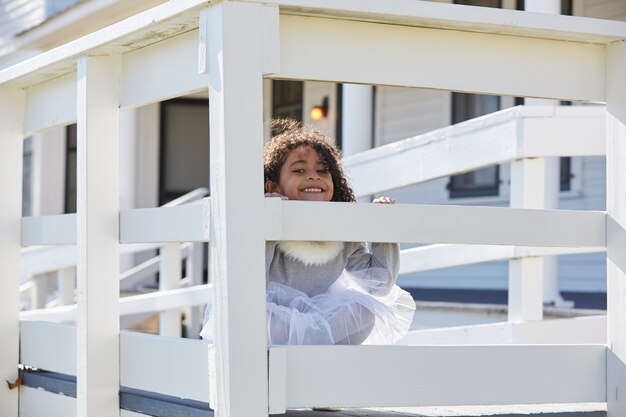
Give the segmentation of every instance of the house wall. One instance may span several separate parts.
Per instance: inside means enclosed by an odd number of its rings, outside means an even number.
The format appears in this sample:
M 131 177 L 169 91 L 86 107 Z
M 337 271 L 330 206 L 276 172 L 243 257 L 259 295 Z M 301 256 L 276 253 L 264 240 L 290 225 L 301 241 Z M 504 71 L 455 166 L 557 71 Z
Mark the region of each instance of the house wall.
M 384 144 L 422 133 L 431 129 L 446 126 L 451 118 L 450 93 L 404 88 L 381 87 L 377 91 L 377 143 Z M 507 289 L 508 267 L 506 261 L 414 274 L 400 278 L 399 282 L 405 286 L 427 288 Z M 572 191 L 561 192 L 560 209 L 605 210 L 605 163 L 603 157 L 572 157 Z M 508 206 L 510 169 L 508 164 L 500 167 L 500 191 L 498 196 L 490 197 L 450 199 L 446 189 L 447 177 L 389 193 L 399 201 L 428 204 L 460 204 L 502 206 Z M 606 292 L 606 258 L 604 254 L 559 256 L 560 274 L 560 287 L 562 291 Z M 626 20 L 626 3 L 609 0 L 573 0 L 573 15 L 607 19 Z M 510 98 L 502 98 L 503 108 L 512 104 Z M 515 7 L 511 3 L 505 7 Z

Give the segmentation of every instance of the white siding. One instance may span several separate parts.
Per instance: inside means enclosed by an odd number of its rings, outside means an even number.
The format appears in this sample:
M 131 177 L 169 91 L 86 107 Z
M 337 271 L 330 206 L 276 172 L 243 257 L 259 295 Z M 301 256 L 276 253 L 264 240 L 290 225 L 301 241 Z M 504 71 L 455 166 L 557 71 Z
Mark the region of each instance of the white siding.
M 375 143 L 379 146 L 420 134 L 449 125 L 451 117 L 450 113 L 451 93 L 444 91 L 383 86 L 376 89 L 376 122 Z
M 376 99 L 376 145 L 382 145 L 448 125 L 450 118 L 450 94 L 446 92 L 390 87 L 378 87 Z M 507 267 L 505 262 L 453 268 L 445 270 L 425 272 L 401 278 L 400 283 L 411 286 L 430 288 L 506 289 L 507 285 Z M 560 209 L 605 210 L 605 162 L 603 157 L 583 157 L 572 160 L 573 190 L 561 194 Z M 468 199 L 449 199 L 446 186 L 449 179 L 445 178 L 387 193 L 400 202 L 430 204 L 461 204 L 503 206 L 508 205 L 509 183 L 509 165 L 500 167 L 500 196 Z M 580 291 L 601 292 L 606 291 L 606 255 L 599 253 L 560 257 L 560 286 L 563 291 Z M 574 15 L 626 21 L 626 2 L 622 0 L 574 0 Z M 507 107 L 510 100 L 504 100 L 503 107 Z
M 46 0 L 7 0 L 0 3 L 0 47 L 15 35 L 41 23 L 45 19 L 46 9 Z
M 626 21 L 626 3 L 622 0 L 573 0 L 573 11 L 575 15 L 579 16 Z

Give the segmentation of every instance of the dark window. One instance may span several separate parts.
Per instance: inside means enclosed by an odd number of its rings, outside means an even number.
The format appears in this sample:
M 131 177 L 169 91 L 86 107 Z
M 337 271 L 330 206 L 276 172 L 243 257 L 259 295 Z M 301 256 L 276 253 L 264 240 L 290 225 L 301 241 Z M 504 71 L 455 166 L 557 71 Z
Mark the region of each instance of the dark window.
M 76 213 L 77 191 L 77 128 L 76 124 L 66 126 L 66 154 L 65 177 L 65 192 L 64 213 Z
M 560 191 L 567 191 L 571 190 L 571 178 L 574 176 L 571 172 L 571 157 L 560 157 Z
M 303 120 L 303 81 L 274 80 L 272 84 L 272 118 L 292 118 L 299 121 Z
M 475 6 L 485 7 L 500 8 L 501 6 L 501 1 L 499 0 L 455 0 L 454 3 L 457 4 Z
M 450 193 L 450 198 L 455 198 L 485 196 L 491 196 L 498 195 L 499 189 L 499 166 L 494 166 L 471 172 L 464 174 L 452 176 L 448 184 L 448 188 Z M 497 111 L 500 107 L 499 97 L 486 95 L 458 93 L 453 93 L 452 98 L 452 123 L 455 124 L 473 118 Z M 501 8 L 501 0 L 454 0 L 455 4 L 485 7 Z
M 209 105 L 207 99 L 173 99 L 161 103 L 159 197 L 159 205 L 164 204 L 197 188 L 209 186 Z
M 464 174 L 456 175 L 451 177 L 448 186 L 450 198 L 476 197 L 483 196 L 493 196 L 498 195 L 499 189 L 499 166 L 493 166 Z M 453 93 L 452 98 L 452 120 L 453 124 L 494 112 L 499 110 L 500 104 L 499 96 L 458 93 Z

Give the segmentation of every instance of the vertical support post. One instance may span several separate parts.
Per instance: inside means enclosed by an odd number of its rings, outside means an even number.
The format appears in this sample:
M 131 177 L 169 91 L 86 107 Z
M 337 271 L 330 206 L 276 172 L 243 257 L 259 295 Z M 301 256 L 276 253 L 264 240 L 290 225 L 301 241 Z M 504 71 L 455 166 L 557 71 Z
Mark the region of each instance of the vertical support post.
M 278 65 L 278 9 L 257 4 L 222 2 L 204 11 L 205 16 L 200 20 L 208 23 L 200 29 L 205 31 L 208 44 L 206 59 L 209 75 L 210 127 L 211 238 L 210 242 L 212 276 L 214 280 L 214 299 L 216 370 L 217 390 L 214 394 L 217 402 L 212 405 L 220 417 L 256 417 L 268 415 L 268 371 L 265 300 L 264 252 L 265 232 L 259 216 L 263 216 L 264 206 L 262 154 L 263 150 L 263 117 L 262 76 Z
M 58 283 L 59 301 L 60 305 L 69 305 L 74 303 L 74 297 L 76 285 L 76 271 L 75 267 L 68 267 L 62 269 L 58 271 L 57 281 Z
M 540 273 L 543 284 L 543 303 L 549 305 L 554 305 L 560 307 L 572 307 L 574 302 L 567 302 L 561 297 L 559 287 L 559 260 L 558 256 L 544 256 L 541 268 L 533 273 Z M 542 208 L 557 209 L 559 205 L 560 181 L 560 157 L 549 157 L 544 159 L 545 163 L 545 171 L 543 181 L 546 191 L 546 199 Z M 526 0 L 524 4 L 524 10 L 531 12 L 554 14 L 561 14 L 561 0 Z M 527 105 L 549 105 L 558 106 L 560 101 L 554 100 L 527 98 L 523 101 Z
M 607 328 L 607 417 L 626 416 L 626 239 L 626 80 L 623 76 L 626 72 L 626 44 L 622 41 L 607 46 L 606 85 L 607 109 L 607 150 L 606 155 L 607 177 Z
M 45 308 L 48 293 L 49 285 L 49 281 L 51 273 L 45 273 L 43 274 L 39 274 L 32 277 L 31 280 L 32 285 L 30 289 L 31 309 L 38 309 Z
M 193 243 L 190 248 L 186 263 L 187 275 L 190 278 L 192 287 L 203 284 L 203 265 L 205 265 L 204 256 L 203 243 Z M 187 316 L 187 324 L 188 328 L 187 337 L 193 338 L 197 338 L 202 326 L 203 312 L 200 306 L 193 306 L 188 309 Z
M 159 277 L 159 291 L 174 289 L 180 287 L 181 273 L 181 264 L 182 258 L 180 245 L 176 243 L 170 243 L 163 245 L 160 249 L 160 262 Z M 164 336 L 181 337 L 181 323 L 179 310 L 170 310 L 159 313 L 159 334 Z
M 119 56 L 84 57 L 78 58 L 77 71 L 77 246 L 78 253 L 77 274 L 77 417 L 107 417 L 119 414 L 119 179 L 119 84 L 120 62 Z
M 514 322 L 541 320 L 543 316 L 543 286 L 542 281 L 543 259 L 539 257 L 527 258 L 513 259 L 509 261 L 508 310 L 508 321 L 516 321 Z M 516 208 L 542 208 L 545 200 L 545 189 L 543 180 L 545 173 L 545 160 L 540 158 L 517 160 L 511 163 L 511 189 L 510 206 Z
M 10 417 L 18 417 L 18 389 L 10 390 L 4 380 L 15 381 L 18 374 L 19 350 L 19 293 L 21 233 L 23 136 L 24 92 L 16 89 L 0 88 L 0 179 L 0 195 L 2 199 L 0 206 L 0 341 L 0 394 L 0 415 Z

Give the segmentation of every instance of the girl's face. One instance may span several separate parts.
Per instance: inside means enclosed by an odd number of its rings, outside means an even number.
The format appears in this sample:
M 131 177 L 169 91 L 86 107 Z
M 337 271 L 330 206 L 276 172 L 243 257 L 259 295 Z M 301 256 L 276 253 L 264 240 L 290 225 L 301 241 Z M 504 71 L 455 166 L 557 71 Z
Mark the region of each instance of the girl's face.
M 291 151 L 281 169 L 280 173 L 279 182 L 274 191 L 286 196 L 290 200 L 331 201 L 334 191 L 332 177 L 325 162 L 320 157 L 316 150 L 310 147 L 299 147 Z

